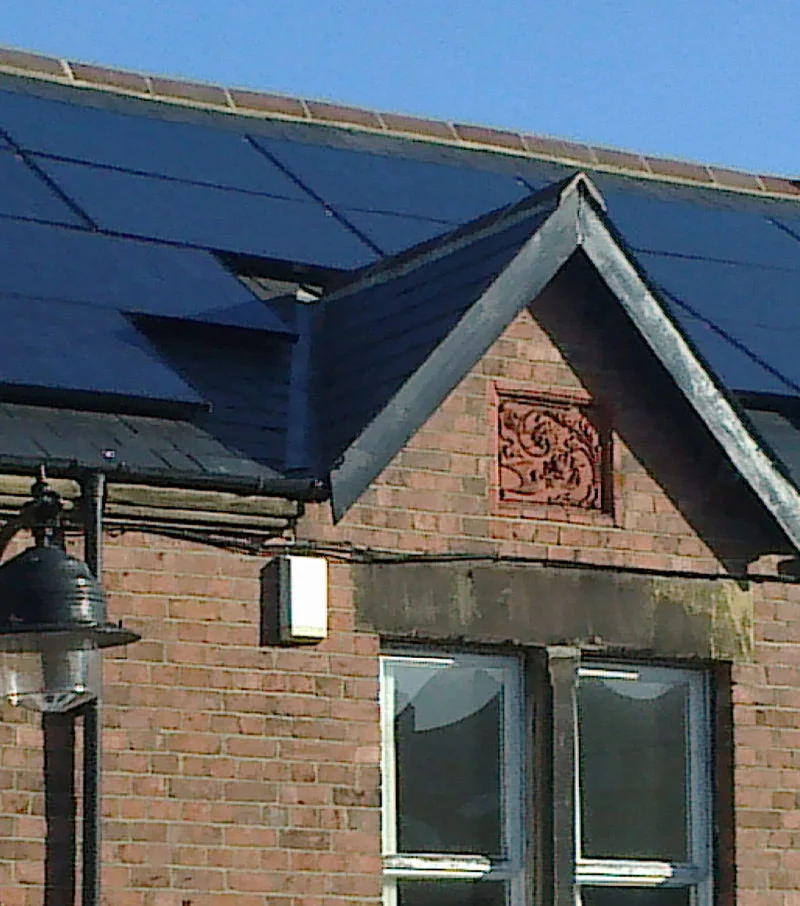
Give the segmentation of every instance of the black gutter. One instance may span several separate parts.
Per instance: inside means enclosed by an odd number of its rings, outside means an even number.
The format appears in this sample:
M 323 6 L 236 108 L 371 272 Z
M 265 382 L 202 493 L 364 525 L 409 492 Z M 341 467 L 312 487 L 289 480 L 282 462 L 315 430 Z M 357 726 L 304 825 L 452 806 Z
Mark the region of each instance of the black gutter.
M 214 475 L 177 469 L 132 469 L 121 463 L 104 468 L 74 460 L 52 459 L 43 455 L 38 457 L 18 457 L 0 456 L 0 471 L 29 475 L 45 465 L 48 476 L 82 482 L 85 478 L 87 471 L 103 474 L 107 480 L 189 490 L 204 490 L 234 493 L 243 496 L 279 497 L 300 502 L 325 502 L 331 497 L 328 481 L 314 478 L 293 478 L 257 476 Z

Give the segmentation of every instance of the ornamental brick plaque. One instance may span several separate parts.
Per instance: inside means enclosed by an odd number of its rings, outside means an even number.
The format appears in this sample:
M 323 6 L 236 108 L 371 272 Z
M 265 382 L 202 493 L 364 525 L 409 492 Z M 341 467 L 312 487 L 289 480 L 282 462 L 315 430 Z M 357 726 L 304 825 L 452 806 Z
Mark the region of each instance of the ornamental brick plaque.
M 590 404 L 567 399 L 498 390 L 498 440 L 499 494 L 500 502 L 574 507 L 581 510 L 605 512 L 607 507 L 605 490 L 608 486 L 607 464 L 609 460 L 607 431 L 602 428 L 597 410 Z

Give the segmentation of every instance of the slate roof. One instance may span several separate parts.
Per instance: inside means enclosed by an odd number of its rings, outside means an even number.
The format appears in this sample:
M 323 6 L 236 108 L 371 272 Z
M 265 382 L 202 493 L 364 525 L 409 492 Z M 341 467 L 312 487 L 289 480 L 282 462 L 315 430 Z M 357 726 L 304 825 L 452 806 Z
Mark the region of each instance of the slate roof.
M 340 516 L 385 459 L 460 376 L 442 353 L 454 335 L 476 357 L 518 302 L 509 274 L 533 278 L 523 265 L 557 218 L 570 237 L 551 241 L 543 273 L 584 242 L 572 227 L 592 221 L 597 254 L 616 256 L 670 324 L 680 327 L 675 353 L 687 368 L 704 368 L 745 438 L 756 438 L 768 460 L 756 462 L 746 442 L 738 454 L 753 486 L 800 476 L 792 406 L 800 394 L 800 308 L 794 303 L 800 262 L 800 190 L 793 181 L 511 133 L 104 69 L 0 49 L 0 414 L 3 467 L 21 470 L 43 456 L 57 472 L 99 467 L 124 478 L 186 485 L 259 487 L 262 493 L 317 496 L 332 484 Z M 578 166 L 590 175 L 578 191 L 600 220 L 565 199 Z M 793 492 L 782 486 L 770 505 L 782 512 Z M 255 277 L 278 290 L 263 295 Z

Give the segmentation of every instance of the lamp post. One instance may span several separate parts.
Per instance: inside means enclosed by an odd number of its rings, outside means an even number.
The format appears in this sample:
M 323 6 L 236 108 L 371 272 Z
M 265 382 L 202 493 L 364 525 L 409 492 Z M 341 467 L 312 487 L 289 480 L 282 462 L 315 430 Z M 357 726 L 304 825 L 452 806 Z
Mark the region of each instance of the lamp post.
M 0 532 L 0 553 L 19 529 L 30 528 L 35 544 L 0 566 L 0 698 L 42 713 L 45 757 L 45 807 L 47 826 L 45 877 L 45 906 L 73 906 L 75 887 L 75 823 L 74 756 L 75 718 L 85 709 L 84 728 L 85 746 L 93 744 L 87 728 L 97 726 L 95 705 L 102 687 L 102 649 L 134 642 L 139 635 L 106 620 L 104 596 L 100 584 L 85 563 L 65 553 L 62 502 L 59 495 L 47 485 L 43 469 L 31 489 L 32 499 Z M 97 865 L 98 852 L 83 852 L 83 864 Z M 96 850 L 99 845 L 98 834 L 89 835 Z

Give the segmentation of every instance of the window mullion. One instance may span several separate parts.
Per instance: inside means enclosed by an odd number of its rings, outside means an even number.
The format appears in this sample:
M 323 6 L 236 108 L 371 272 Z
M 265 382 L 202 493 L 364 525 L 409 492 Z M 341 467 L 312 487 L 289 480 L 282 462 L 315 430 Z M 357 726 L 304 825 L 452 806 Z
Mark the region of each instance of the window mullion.
M 553 806 L 553 906 L 575 906 L 576 807 L 577 803 L 575 779 L 578 765 L 576 754 L 577 715 L 576 698 L 577 671 L 581 652 L 576 647 L 552 646 L 547 649 L 548 669 L 552 692 L 552 723 L 553 745 L 552 782 Z

